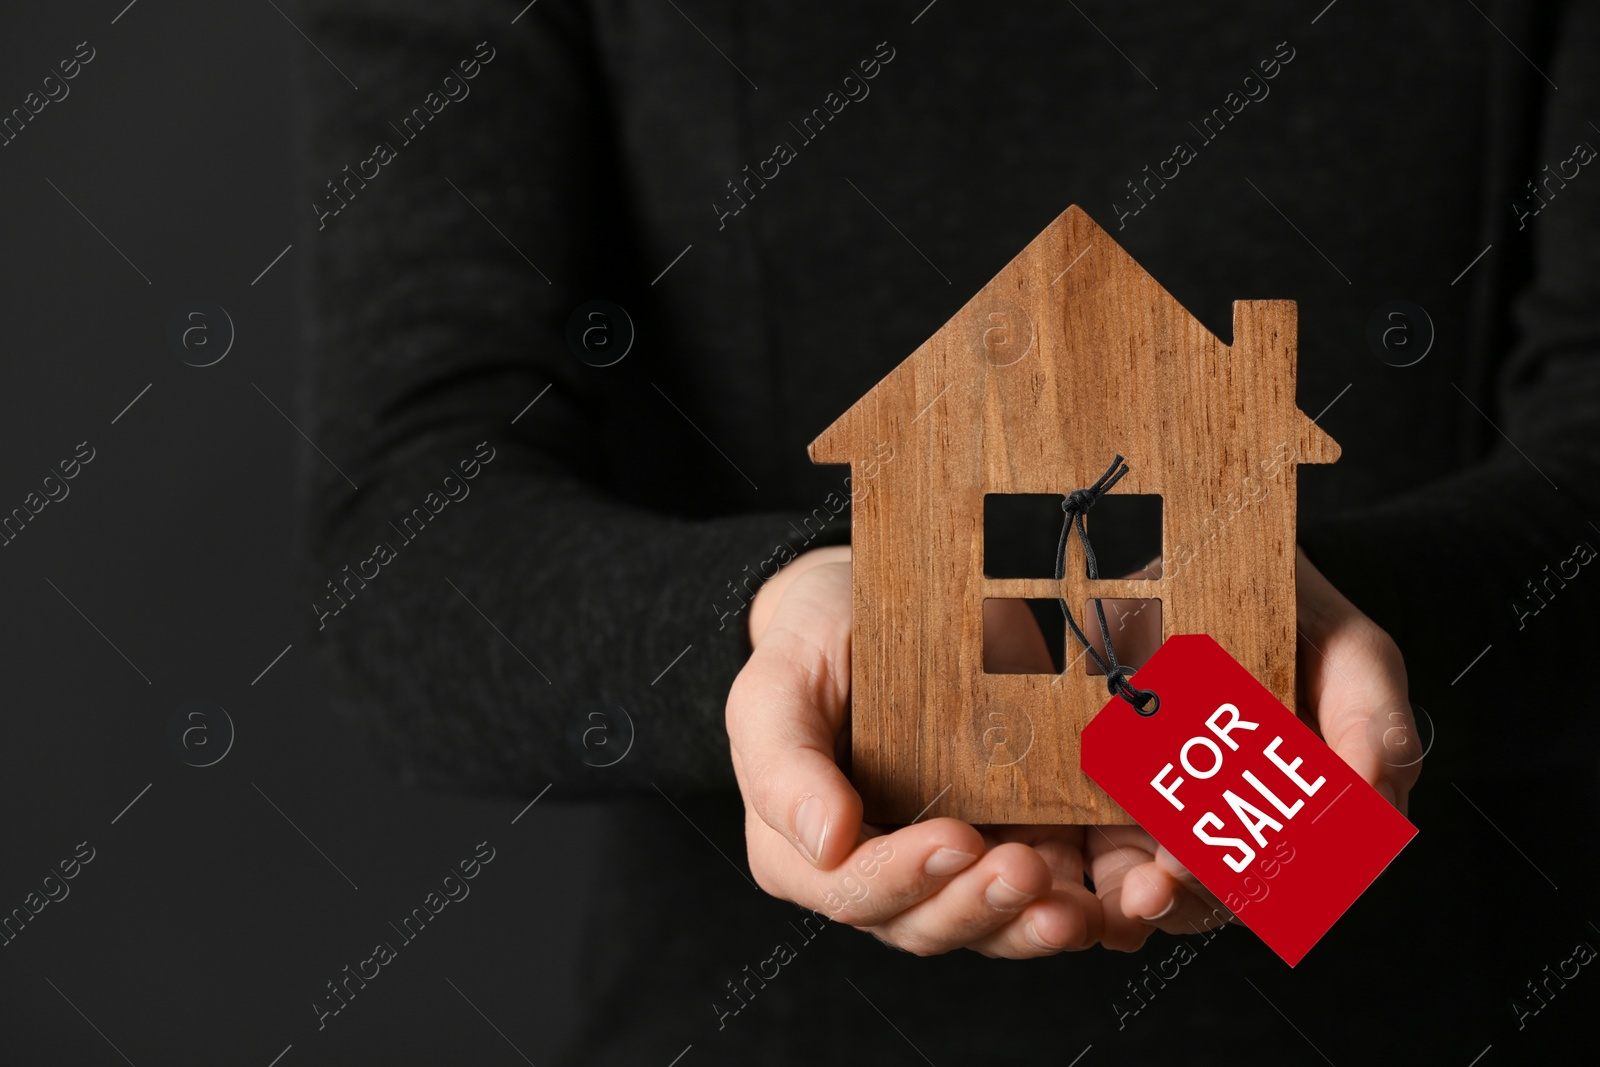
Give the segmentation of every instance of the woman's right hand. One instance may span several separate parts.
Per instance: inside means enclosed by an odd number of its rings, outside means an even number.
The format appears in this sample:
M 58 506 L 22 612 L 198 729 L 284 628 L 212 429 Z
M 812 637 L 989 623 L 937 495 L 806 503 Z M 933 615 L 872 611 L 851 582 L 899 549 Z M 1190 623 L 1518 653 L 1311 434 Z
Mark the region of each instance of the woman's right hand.
M 1031 845 L 1015 840 L 988 845 L 977 828 L 953 818 L 936 818 L 889 831 L 862 823 L 862 801 L 840 769 L 836 756 L 846 721 L 850 679 L 851 574 L 849 548 L 823 548 L 799 556 L 764 585 L 751 604 L 749 625 L 754 652 L 730 691 L 726 713 L 733 763 L 745 804 L 748 857 L 755 879 L 766 892 L 857 928 L 916 955 L 933 955 L 964 947 L 995 957 L 1030 958 L 1091 946 L 1105 934 L 1105 909 L 1084 883 L 1082 843 L 1058 838 Z M 1137 948 L 1147 930 L 1118 931 L 1116 947 Z M 1038 633 L 1030 618 L 1015 620 L 1021 640 Z M 986 626 L 1010 626 L 1014 620 L 986 618 Z

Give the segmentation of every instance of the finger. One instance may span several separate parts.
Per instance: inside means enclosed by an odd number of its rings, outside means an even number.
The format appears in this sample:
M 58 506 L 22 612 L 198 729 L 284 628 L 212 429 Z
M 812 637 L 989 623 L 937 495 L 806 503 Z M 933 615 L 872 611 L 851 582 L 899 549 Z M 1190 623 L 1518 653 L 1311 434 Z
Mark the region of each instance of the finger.
M 1153 859 L 1130 870 L 1122 883 L 1123 889 L 1121 904 L 1124 915 L 1144 917 L 1142 923 L 1172 934 L 1193 934 L 1214 928 L 1232 920 L 1231 914 L 1207 892 L 1197 892 L 1158 861 Z
M 1324 740 L 1356 773 L 1404 812 L 1408 793 L 1420 775 L 1421 751 L 1408 694 L 1407 674 L 1400 652 L 1388 635 L 1350 602 L 1301 553 L 1297 555 L 1298 617 L 1301 639 L 1311 650 L 1303 658 L 1303 686 Z
M 1138 921 L 1147 935 L 1151 928 L 1175 934 L 1196 933 L 1232 921 L 1232 916 L 1222 904 L 1142 828 L 1135 826 L 1106 827 L 1105 844 L 1091 851 L 1091 865 L 1097 890 L 1111 890 L 1103 893 L 1109 931 L 1118 909 L 1125 918 Z
M 1152 883 L 1144 868 L 1154 862 L 1154 840 L 1138 826 L 1090 827 L 1087 848 L 1091 877 L 1105 913 L 1102 941 L 1109 950 L 1131 952 L 1140 948 L 1154 928 L 1151 923 L 1169 913 L 1177 897 L 1165 882 Z M 1138 884 L 1128 886 L 1129 876 L 1136 876 Z
M 1017 843 L 1004 843 L 987 853 L 982 859 L 925 900 L 874 927 L 872 932 L 883 940 L 918 955 L 936 955 L 969 945 L 996 931 L 1020 915 L 1025 907 L 1051 890 L 1051 875 L 1043 859 L 1034 850 Z
M 1057 888 L 1083 885 L 1085 876 L 1084 839 L 1085 829 L 1080 826 L 1022 825 L 1024 824 L 980 827 L 987 846 L 991 848 L 1008 841 L 1018 842 L 1033 848 L 1044 859 L 1052 874 L 1053 885 Z
M 1054 887 L 1038 900 L 1026 907 L 1022 913 L 986 936 L 974 940 L 968 947 L 989 957 L 1017 959 L 1034 958 L 1090 948 L 1101 940 L 1104 927 L 1104 913 L 1100 900 L 1083 885 Z
M 1163 845 L 1156 849 L 1155 861 L 1160 868 L 1175 879 L 1181 887 L 1200 901 L 1206 910 L 1207 919 L 1200 929 L 1208 929 L 1238 920 L 1226 906 L 1206 887 Z M 1186 922 L 1181 932 L 1194 932 L 1190 925 Z
M 786 838 L 814 867 L 831 868 L 838 865 L 857 843 L 862 811 L 861 800 L 835 762 L 835 741 L 843 725 L 849 685 L 850 566 L 826 563 L 797 577 L 777 606 L 761 640 L 730 690 L 725 716 L 734 766 L 745 800 L 768 826 Z
M 988 956 L 1018 958 L 1088 948 L 1100 941 L 1106 924 L 1101 902 L 1085 884 L 1085 828 L 1081 826 L 1030 825 L 1005 825 L 983 828 L 985 842 L 992 848 L 1009 841 L 1028 845 L 1039 854 L 1052 874 L 1052 889 L 1039 901 L 1027 907 L 1022 915 L 969 947 Z
M 862 841 L 835 869 L 817 870 L 796 853 L 786 838 L 752 815 L 746 822 L 751 865 L 763 890 L 845 924 L 868 927 L 884 922 L 935 893 L 961 871 L 976 863 L 984 851 L 981 836 L 971 826 L 951 818 L 934 819 Z
M 1053 673 L 1053 664 L 1048 648 L 1036 619 L 1023 600 L 991 598 L 983 601 L 983 654 L 984 672 L 992 674 Z

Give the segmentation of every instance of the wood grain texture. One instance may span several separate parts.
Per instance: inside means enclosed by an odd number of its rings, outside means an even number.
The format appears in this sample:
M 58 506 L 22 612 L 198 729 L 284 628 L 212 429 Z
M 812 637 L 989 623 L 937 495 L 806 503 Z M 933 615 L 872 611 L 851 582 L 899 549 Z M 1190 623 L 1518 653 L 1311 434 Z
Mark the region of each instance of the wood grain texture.
M 858 492 L 853 505 L 852 777 L 870 820 L 892 824 L 948 814 L 973 823 L 1126 824 L 1128 815 L 1079 770 L 1079 733 L 1109 697 L 1102 676 L 1088 674 L 1082 658 L 1059 675 L 985 674 L 982 651 L 982 605 L 985 597 L 1065 597 L 1077 615 L 1088 596 L 1160 598 L 1163 636 L 1208 632 L 1286 705 L 1295 702 L 1296 465 L 1337 460 L 1339 446 L 1296 407 L 1296 307 L 1290 300 L 1236 301 L 1232 346 L 1212 335 L 1079 208 L 1071 207 L 1053 222 L 952 318 L 809 446 L 814 463 L 851 463 L 856 486 L 871 463 L 870 491 Z M 1164 572 L 1160 580 L 1087 580 L 1075 545 L 1064 578 L 993 579 L 982 572 L 985 493 L 1065 493 L 1092 483 L 1119 452 L 1131 470 L 1112 492 L 1161 495 Z M 894 449 L 892 463 L 881 463 L 884 444 Z

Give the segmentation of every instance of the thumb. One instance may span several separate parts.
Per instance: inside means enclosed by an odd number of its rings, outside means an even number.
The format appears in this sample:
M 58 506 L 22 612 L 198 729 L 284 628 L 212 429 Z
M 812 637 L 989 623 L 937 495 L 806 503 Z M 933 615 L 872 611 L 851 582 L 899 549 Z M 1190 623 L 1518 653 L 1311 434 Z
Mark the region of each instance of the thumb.
M 835 761 L 835 742 L 844 724 L 849 692 L 851 587 L 849 565 L 832 563 L 811 568 L 794 579 L 776 606 L 753 653 L 730 690 L 726 718 L 735 771 L 745 800 L 764 822 L 791 842 L 810 863 L 823 869 L 837 865 L 856 846 L 861 824 L 862 802 Z
M 1297 557 L 1298 623 L 1309 652 L 1301 657 L 1304 691 L 1316 713 L 1316 722 L 1325 742 L 1366 781 L 1404 812 L 1408 794 L 1420 774 L 1421 753 L 1409 701 L 1407 675 L 1400 651 L 1388 634 L 1343 596 L 1302 553 Z

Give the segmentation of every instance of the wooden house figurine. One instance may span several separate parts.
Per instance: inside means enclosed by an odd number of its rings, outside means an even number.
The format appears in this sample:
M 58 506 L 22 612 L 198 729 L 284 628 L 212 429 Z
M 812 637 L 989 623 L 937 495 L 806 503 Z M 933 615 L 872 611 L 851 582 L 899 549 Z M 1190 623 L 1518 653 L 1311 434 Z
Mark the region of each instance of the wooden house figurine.
M 1080 626 L 1093 633 L 1091 597 L 1159 600 L 1160 634 L 1208 633 L 1288 707 L 1296 700 L 1296 464 L 1334 462 L 1340 447 L 1296 406 L 1296 305 L 1290 300 L 1235 301 L 1231 345 L 1212 334 L 1076 205 L 1057 218 L 942 327 L 810 444 L 813 463 L 852 464 L 856 486 L 871 464 L 872 492 L 858 494 L 853 508 L 852 777 L 871 821 L 893 824 L 948 814 L 973 823 L 1105 824 L 1131 821 L 1079 768 L 1079 733 L 1108 699 L 1107 686 L 1072 643 L 1061 674 L 986 674 L 982 617 L 986 598 L 1065 598 Z M 985 500 L 1008 494 L 1065 494 L 1093 483 L 1119 453 L 1131 469 L 1112 492 L 1160 496 L 1163 575 L 1157 580 L 1087 579 L 1081 553 L 1070 554 L 1065 579 L 1057 582 L 1051 557 L 1028 577 L 989 577 L 985 570 Z M 881 464 L 883 442 L 893 445 L 894 462 Z

